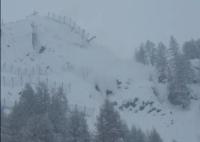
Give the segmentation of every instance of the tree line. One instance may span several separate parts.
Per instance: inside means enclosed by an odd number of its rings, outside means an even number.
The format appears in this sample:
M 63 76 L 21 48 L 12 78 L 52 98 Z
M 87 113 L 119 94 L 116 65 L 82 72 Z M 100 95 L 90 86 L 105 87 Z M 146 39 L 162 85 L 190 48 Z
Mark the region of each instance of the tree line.
M 140 129 L 134 126 L 130 129 L 120 117 L 119 112 L 115 108 L 113 104 L 109 99 L 105 99 L 104 103 L 101 108 L 95 124 L 95 131 L 91 131 L 88 127 L 88 122 L 85 113 L 77 108 L 71 109 L 68 106 L 68 101 L 62 87 L 57 87 L 59 88 L 49 90 L 46 84 L 40 82 L 37 87 L 33 88 L 30 84 L 26 84 L 26 85 L 20 95 L 19 101 L 17 101 L 11 111 L 8 113 L 6 113 L 1 106 L 1 138 L 2 142 L 161 142 L 163 141 L 160 136 L 158 132 L 154 129 L 147 133 L 144 132 Z
M 184 108 L 188 107 L 190 104 L 192 96 L 190 89 L 188 86 L 195 83 L 200 83 L 200 39 L 196 40 L 191 40 L 184 43 L 182 47 L 181 47 L 173 36 L 170 39 L 169 47 L 165 46 L 161 41 L 158 45 L 148 40 L 145 44 L 143 42 L 141 45 L 136 51 L 135 54 L 135 60 L 145 65 L 150 65 L 156 68 L 158 81 L 159 83 L 163 83 L 167 84 L 168 88 L 168 100 L 174 105 L 178 105 L 183 107 Z M 193 69 L 192 62 L 194 60 L 198 60 L 197 67 Z

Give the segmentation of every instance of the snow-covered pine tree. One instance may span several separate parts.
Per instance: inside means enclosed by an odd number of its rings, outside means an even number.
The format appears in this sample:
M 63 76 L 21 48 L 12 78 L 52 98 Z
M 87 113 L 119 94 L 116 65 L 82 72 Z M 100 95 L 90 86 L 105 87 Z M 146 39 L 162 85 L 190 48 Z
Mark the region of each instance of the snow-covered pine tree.
M 192 40 L 185 42 L 183 46 L 183 52 L 185 56 L 189 59 L 200 59 L 200 39 L 198 40 L 193 40 L 192 38 Z
M 135 57 L 136 61 L 143 64 L 147 64 L 148 62 L 147 56 L 145 51 L 144 48 L 144 44 L 141 44 L 138 50 L 135 51 Z
M 199 59 L 198 64 L 196 68 L 197 72 L 196 75 L 197 73 L 196 78 L 197 82 L 200 83 L 200 61 Z
M 173 59 L 172 60 L 179 54 L 179 45 L 176 40 L 172 35 L 170 38 L 169 50 L 168 48 L 169 55 L 168 53 L 169 57 L 169 59 Z
M 186 59 L 187 58 L 183 55 L 180 54 L 176 56 L 174 63 L 175 64 L 174 67 L 176 67 L 172 70 L 171 71 L 171 78 L 168 83 L 169 87 L 169 94 L 168 98 L 172 104 L 176 105 L 180 105 L 185 108 L 185 107 L 189 106 L 190 102 L 190 91 L 187 85 L 187 84 L 191 82 L 193 77 L 193 71 L 191 68 L 190 61 Z
M 156 63 L 155 61 L 156 68 L 158 72 L 158 81 L 163 83 L 164 82 L 166 81 L 167 77 L 167 72 L 168 68 L 166 55 L 166 48 L 164 44 L 163 43 L 159 43 L 156 56 Z
M 144 132 L 141 131 L 143 130 L 138 129 L 134 126 L 132 126 L 130 133 L 130 139 L 129 137 L 130 141 L 137 142 L 146 142 L 146 136 Z
M 169 72 L 168 85 L 169 93 L 168 98 L 171 103 L 175 105 L 180 105 L 184 107 L 185 107 L 189 106 L 190 102 L 190 92 L 187 86 L 187 84 L 191 82 L 193 77 L 193 71 L 191 68 L 190 61 L 183 55 L 178 51 L 178 45 L 174 38 L 171 39 L 170 47 L 171 55 L 172 55 L 170 60 L 169 61 Z
M 148 140 L 146 141 L 151 142 L 163 142 L 162 138 L 160 136 L 156 130 L 154 128 L 150 133 L 148 137 Z
M 147 40 L 145 44 L 144 48 L 147 58 L 147 63 L 153 65 L 154 65 L 156 58 L 156 51 L 155 44 L 152 42 L 148 40 Z
M 8 116 L 6 112 L 5 111 L 4 107 L 1 105 L 1 141 L 3 142 L 7 142 L 11 141 L 11 136 L 12 138 L 11 132 L 8 128 Z
M 49 112 L 49 118 L 51 121 L 56 138 L 63 142 L 66 141 L 67 137 L 68 137 L 67 132 L 67 128 L 68 116 L 69 118 L 68 114 L 69 110 L 68 103 L 66 96 L 66 94 L 64 92 L 63 87 L 59 87 L 57 91 L 58 92 L 53 92 L 52 91 L 53 95 L 51 99 L 51 102 Z
M 197 49 L 197 54 L 198 54 L 197 58 L 200 59 L 200 39 L 198 39 L 197 41 L 196 39 Z
M 173 78 L 173 73 L 176 71 L 174 71 L 176 67 L 176 60 L 178 59 L 176 59 L 178 56 L 179 53 L 180 55 L 179 50 L 179 46 L 176 40 L 172 35 L 170 38 L 170 42 L 168 51 L 167 52 L 168 68 L 168 81 L 172 80 Z
M 97 127 L 96 140 L 98 142 L 117 142 L 124 141 L 123 138 L 122 125 L 122 121 L 121 121 L 119 113 L 115 110 L 113 104 L 107 99 L 106 99 L 101 109 L 100 108 L 100 113 L 97 119 L 96 129 Z
M 69 118 L 68 129 L 68 136 L 67 141 L 70 142 L 90 142 L 90 134 L 88 128 L 88 126 L 86 120 L 85 115 L 84 113 L 79 111 L 77 107 L 75 107 L 74 111 L 73 109 Z
M 132 142 L 131 138 L 130 137 L 130 131 L 128 127 L 124 122 L 122 125 L 122 129 L 121 127 L 122 131 L 122 139 L 120 139 L 124 141 L 122 142 Z
M 36 106 L 35 104 L 36 100 L 35 96 L 34 91 L 30 85 L 28 83 L 20 94 L 21 94 L 18 104 L 17 102 L 12 109 L 11 113 L 8 116 L 9 119 L 8 124 L 9 122 L 8 127 L 9 128 L 11 135 L 12 133 L 11 141 L 16 142 L 20 141 L 21 137 L 19 132 L 20 132 L 27 122 L 29 118 L 33 116 L 34 114 L 35 108 L 36 110 Z
M 47 113 L 42 114 L 36 115 L 35 115 L 28 119 L 28 120 L 24 127 L 20 130 L 20 134 L 21 138 L 20 137 L 20 142 L 54 142 L 56 141 L 55 136 L 53 131 L 53 127 L 51 121 L 50 121 Z
M 51 100 L 50 95 L 48 88 L 46 84 L 42 82 L 39 82 L 39 83 L 36 89 L 36 94 L 35 92 L 36 96 L 36 103 L 37 107 L 35 111 L 35 113 L 39 114 L 43 114 L 49 111 L 50 105 L 50 98 Z

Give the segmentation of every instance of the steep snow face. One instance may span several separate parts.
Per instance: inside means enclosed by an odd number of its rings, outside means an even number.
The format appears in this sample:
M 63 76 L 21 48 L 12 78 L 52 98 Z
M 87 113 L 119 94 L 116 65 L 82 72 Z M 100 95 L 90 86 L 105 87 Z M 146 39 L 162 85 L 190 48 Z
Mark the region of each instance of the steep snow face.
M 190 109 L 185 111 L 174 108 L 168 104 L 166 96 L 166 85 L 158 83 L 155 78 L 155 72 L 153 68 L 141 65 L 132 60 L 122 60 L 117 57 L 105 47 L 95 44 L 95 39 L 89 42 L 90 37 L 82 30 L 73 24 L 62 19 L 58 19 L 40 16 L 28 16 L 26 19 L 7 24 L 2 26 L 2 59 L 1 63 L 2 71 L 2 104 L 11 107 L 18 100 L 20 91 L 27 81 L 33 85 L 40 81 L 45 81 L 49 87 L 54 87 L 63 85 L 71 107 L 77 104 L 79 108 L 86 111 L 88 118 L 88 124 L 93 131 L 96 118 L 101 104 L 106 96 L 110 97 L 116 107 L 120 112 L 122 119 L 126 121 L 129 127 L 133 124 L 147 131 L 153 128 L 157 129 L 160 133 L 162 137 L 166 142 L 171 142 L 174 138 L 178 142 L 199 142 L 200 132 L 200 105 L 199 101 L 194 101 Z M 34 24 L 37 28 L 36 32 L 37 36 L 37 49 L 34 49 L 32 43 L 33 29 L 30 24 Z M 200 93 L 200 86 L 192 86 L 195 93 Z

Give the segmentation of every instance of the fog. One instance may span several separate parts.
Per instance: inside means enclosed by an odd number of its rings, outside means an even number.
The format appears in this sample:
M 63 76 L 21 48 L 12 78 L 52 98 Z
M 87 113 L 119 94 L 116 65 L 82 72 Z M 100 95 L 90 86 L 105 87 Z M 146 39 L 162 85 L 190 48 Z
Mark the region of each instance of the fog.
M 109 47 L 112 50 L 118 55 L 123 58 L 131 58 L 133 55 L 134 48 L 139 46 L 140 43 L 148 39 L 155 42 L 162 41 L 167 45 L 170 35 L 174 35 L 180 43 L 191 38 L 200 38 L 200 0 L 127 0 L 2 0 L 1 9 L 3 22 L 14 21 L 25 17 L 35 10 L 39 12 L 43 15 L 49 12 L 53 12 L 59 15 L 65 15 L 71 17 L 80 25 L 86 29 L 89 32 L 97 36 L 96 42 Z

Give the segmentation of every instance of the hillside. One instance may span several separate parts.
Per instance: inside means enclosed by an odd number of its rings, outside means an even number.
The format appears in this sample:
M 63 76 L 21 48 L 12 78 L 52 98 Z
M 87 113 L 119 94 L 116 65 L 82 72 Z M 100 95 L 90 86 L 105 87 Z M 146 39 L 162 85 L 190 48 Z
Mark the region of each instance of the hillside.
M 154 68 L 140 64 L 132 60 L 122 60 L 116 56 L 106 47 L 96 44 L 91 35 L 86 34 L 83 30 L 70 20 L 63 20 L 62 17 L 58 17 L 31 15 L 22 20 L 2 25 L 2 44 L 1 48 L 2 54 L 2 59 L 1 63 L 2 71 L 1 84 L 2 104 L 8 107 L 12 107 L 19 97 L 19 93 L 24 86 L 26 82 L 30 82 L 33 86 L 40 81 L 46 82 L 50 88 L 63 85 L 71 107 L 77 104 L 80 109 L 85 110 L 88 115 L 88 123 L 91 130 L 94 129 L 95 120 L 99 110 L 99 107 L 102 103 L 106 95 L 115 103 L 116 107 L 120 112 L 122 119 L 126 121 L 130 127 L 133 124 L 142 129 L 148 131 L 154 128 L 158 130 L 165 142 L 170 142 L 174 139 L 178 142 L 200 142 L 200 100 L 193 100 L 191 107 L 187 110 L 183 110 L 170 105 L 166 96 L 167 93 L 166 86 L 157 82 Z M 37 27 L 38 41 L 35 50 L 32 45 L 32 22 Z M 192 86 L 194 94 L 199 94 L 200 90 L 200 85 Z

